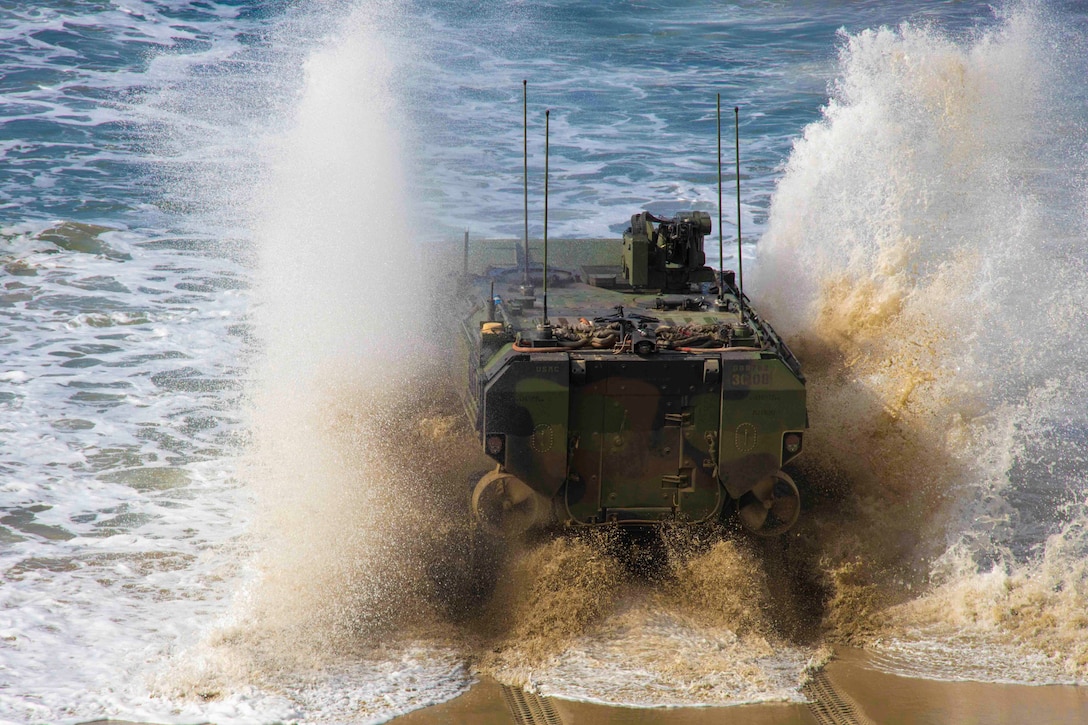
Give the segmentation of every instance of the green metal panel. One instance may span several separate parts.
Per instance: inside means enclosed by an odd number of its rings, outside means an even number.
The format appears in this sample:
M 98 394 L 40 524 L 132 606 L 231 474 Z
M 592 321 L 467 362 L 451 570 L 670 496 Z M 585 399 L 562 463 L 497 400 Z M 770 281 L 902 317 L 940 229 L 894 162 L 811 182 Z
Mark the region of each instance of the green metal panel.
M 565 355 L 550 354 L 533 356 L 521 355 L 513 357 L 487 385 L 484 424 L 485 435 L 499 432 L 506 436 L 506 470 L 545 496 L 552 497 L 566 478 L 569 399 L 569 366 Z
M 720 399 L 717 379 L 704 381 L 702 359 L 628 360 L 586 360 L 586 385 L 572 387 L 570 426 L 577 443 L 571 454 L 571 481 L 568 485 L 567 506 L 576 521 L 615 517 L 621 521 L 680 517 L 699 521 L 716 514 L 722 497 L 714 472 L 715 461 L 711 451 L 717 440 Z
M 567 483 L 566 504 L 571 517 L 576 522 L 585 523 L 596 519 L 601 507 L 601 461 L 605 438 L 604 434 L 605 380 L 585 385 L 572 384 L 570 403 L 570 467 L 571 475 Z
M 733 497 L 739 497 L 761 479 L 778 470 L 782 464 L 782 441 L 785 431 L 803 431 L 807 426 L 804 386 L 780 359 L 762 359 L 756 353 L 748 359 L 727 356 L 722 365 L 721 440 L 719 450 L 719 460 L 722 482 Z

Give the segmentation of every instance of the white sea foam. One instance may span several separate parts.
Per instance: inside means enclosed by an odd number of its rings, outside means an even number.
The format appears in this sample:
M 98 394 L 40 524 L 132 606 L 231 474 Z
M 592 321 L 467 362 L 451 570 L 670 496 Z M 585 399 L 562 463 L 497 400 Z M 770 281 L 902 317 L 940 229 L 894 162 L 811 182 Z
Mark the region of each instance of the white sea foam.
M 148 699 L 147 676 L 226 608 L 239 565 L 236 543 L 246 523 L 247 497 L 232 481 L 231 453 L 240 428 L 234 411 L 246 305 L 244 272 L 233 260 L 207 252 L 207 243 L 158 232 L 130 214 L 147 185 L 135 174 L 123 174 L 141 160 L 138 141 L 115 130 L 136 120 L 123 97 L 164 80 L 140 69 L 148 41 L 166 45 L 200 35 L 211 45 L 233 10 L 171 18 L 185 3 L 157 14 L 73 13 L 40 5 L 4 9 L 0 43 L 8 85 L 0 109 L 8 129 L 19 128 L 22 139 L 4 145 L 6 173 L 0 180 L 8 223 L 2 231 L 2 251 L 5 361 L 0 368 L 2 507 L 0 526 L 0 621 L 6 634 L 0 646 L 0 718 L 15 721 L 71 722 L 110 715 L 159 720 L 169 717 L 174 705 Z M 73 182 L 87 177 L 104 180 L 100 186 Z M 63 221 L 70 215 L 102 223 Z

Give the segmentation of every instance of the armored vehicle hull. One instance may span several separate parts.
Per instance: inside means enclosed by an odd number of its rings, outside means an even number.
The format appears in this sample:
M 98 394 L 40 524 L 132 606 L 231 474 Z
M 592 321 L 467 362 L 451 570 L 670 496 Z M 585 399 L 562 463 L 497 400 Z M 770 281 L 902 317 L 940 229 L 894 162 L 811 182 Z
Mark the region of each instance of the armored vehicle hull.
M 708 216 L 692 211 L 668 220 L 637 213 L 623 239 L 552 240 L 548 244 L 553 266 L 531 262 L 517 241 L 465 241 L 461 357 L 466 363 L 463 403 L 485 453 L 497 464 L 472 491 L 472 512 L 482 527 L 509 535 L 552 524 L 578 527 L 659 525 L 665 522 L 707 522 L 733 515 L 756 534 L 773 535 L 786 531 L 798 518 L 801 504 L 795 483 L 781 468 L 801 453 L 807 421 L 805 380 L 795 357 L 771 327 L 757 315 L 729 272 L 721 274 L 703 265 L 702 238 L 711 229 Z M 534 259 L 547 259 L 541 244 L 525 245 Z

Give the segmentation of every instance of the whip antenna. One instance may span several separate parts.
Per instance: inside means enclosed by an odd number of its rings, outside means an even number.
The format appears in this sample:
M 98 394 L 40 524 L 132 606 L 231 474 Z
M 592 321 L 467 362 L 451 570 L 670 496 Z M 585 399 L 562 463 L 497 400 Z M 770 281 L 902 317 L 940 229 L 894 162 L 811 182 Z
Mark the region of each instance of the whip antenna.
M 464 233 L 463 271 L 463 277 L 467 279 L 469 272 L 469 232 L 467 229 Z
M 527 149 L 527 80 L 523 80 L 523 177 L 524 199 L 524 284 L 527 289 L 531 285 L 529 268 L 528 203 L 528 172 Z
M 743 298 L 743 271 L 741 237 L 741 217 L 740 166 L 739 139 L 739 107 L 734 106 L 735 118 L 735 138 L 736 160 L 736 183 L 737 205 L 737 242 L 738 252 L 737 259 L 738 267 L 739 289 Z
M 550 108 L 546 113 L 545 144 L 545 166 L 544 189 L 544 220 L 543 241 L 544 245 L 543 258 L 543 323 L 546 327 L 549 323 L 547 307 L 548 298 L 547 294 L 548 286 L 548 194 L 549 172 L 549 142 Z
M 719 270 L 718 299 L 721 300 L 724 294 L 724 257 L 723 248 L 722 179 L 721 121 L 721 105 L 720 92 L 717 95 L 717 144 L 718 162 L 717 166 L 718 176 L 718 212 L 719 221 L 718 225 L 719 233 Z

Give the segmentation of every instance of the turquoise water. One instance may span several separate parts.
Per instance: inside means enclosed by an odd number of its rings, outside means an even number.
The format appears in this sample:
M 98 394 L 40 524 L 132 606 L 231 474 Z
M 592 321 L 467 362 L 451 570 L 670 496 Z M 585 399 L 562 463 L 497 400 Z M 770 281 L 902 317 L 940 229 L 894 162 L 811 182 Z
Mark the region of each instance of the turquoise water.
M 891 409 L 905 439 L 944 462 L 918 474 L 919 485 L 948 492 L 910 567 L 960 619 L 934 622 L 925 600 L 886 641 L 913 674 L 1000 680 L 1020 654 L 995 620 L 982 646 L 963 602 L 1006 589 L 1070 593 L 1040 605 L 1055 617 L 1082 604 L 1085 399 L 1083 353 L 1088 99 L 1083 86 L 1087 13 L 1081 3 L 869 2 L 517 2 L 114 2 L 0 3 L 0 346 L 0 720 L 73 723 L 103 717 L 179 722 L 374 721 L 448 698 L 471 683 L 472 646 L 460 636 L 390 636 L 379 651 L 356 641 L 324 659 L 297 643 L 338 632 L 412 574 L 397 571 L 371 594 L 327 590 L 321 565 L 308 580 L 291 555 L 368 571 L 368 557 L 387 556 L 381 536 L 340 539 L 307 521 L 357 512 L 338 490 L 369 485 L 376 468 L 345 466 L 312 427 L 313 416 L 359 415 L 330 403 L 317 378 L 354 388 L 401 383 L 396 340 L 412 339 L 415 359 L 434 353 L 410 296 L 418 291 L 405 269 L 434 243 L 462 234 L 520 236 L 522 229 L 522 80 L 528 81 L 530 234 L 542 232 L 543 111 L 551 110 L 550 235 L 600 236 L 619 232 L 637 210 L 717 209 L 716 93 L 725 112 L 725 265 L 734 264 L 732 108 L 740 108 L 742 224 L 756 301 L 792 339 L 811 349 L 828 343 L 851 365 L 809 368 L 820 399 L 813 425 L 847 432 L 826 444 L 815 474 L 849 475 L 883 521 L 877 482 L 905 477 L 878 460 L 859 473 L 842 450 L 870 445 Z M 640 705 L 720 703 L 795 697 L 809 648 L 782 644 L 743 661 L 754 679 L 737 690 L 720 663 L 737 638 L 639 610 L 595 633 L 566 662 L 532 676 L 552 694 Z M 1081 682 L 1082 636 L 1043 634 L 1027 680 Z M 979 664 L 967 674 L 925 664 L 934 626 Z M 336 621 L 278 638 L 263 633 L 298 616 L 320 593 Z M 685 679 L 645 658 L 664 645 L 715 664 Z M 299 528 L 298 540 L 268 541 L 269 520 Z M 276 581 L 283 610 L 270 610 L 260 577 Z M 358 423 L 374 439 L 389 434 L 377 418 Z M 633 658 L 630 672 L 612 655 L 617 640 Z M 870 297 L 827 295 L 833 289 L 870 290 Z

